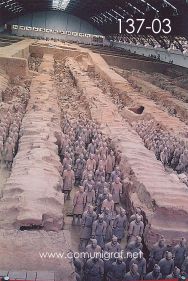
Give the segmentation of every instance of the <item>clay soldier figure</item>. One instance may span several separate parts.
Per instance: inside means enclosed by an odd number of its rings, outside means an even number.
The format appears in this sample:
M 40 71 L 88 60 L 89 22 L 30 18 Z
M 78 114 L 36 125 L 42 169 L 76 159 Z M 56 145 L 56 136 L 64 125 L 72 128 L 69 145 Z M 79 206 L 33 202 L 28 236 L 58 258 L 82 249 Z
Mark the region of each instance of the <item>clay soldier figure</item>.
M 114 263 L 116 259 L 122 255 L 121 251 L 121 247 L 116 236 L 113 235 L 112 239 L 113 240 L 105 244 L 105 246 L 104 251 L 109 254 L 109 259 L 107 260 L 105 260 L 105 273 L 109 272 L 111 268 L 113 261 Z
M 163 136 L 160 141 L 159 144 L 159 149 L 158 147 L 159 155 L 159 159 L 158 160 L 162 159 L 160 158 L 161 154 L 163 151 L 165 147 L 164 138 L 163 140 L 164 136 Z
M 113 222 L 113 218 L 111 213 L 109 209 L 107 208 L 106 207 L 102 214 L 104 216 L 104 220 L 107 224 L 106 234 L 105 241 L 106 242 L 107 242 L 111 241 L 112 237 L 112 232 Z
M 87 146 L 90 142 L 91 132 L 90 126 L 88 125 L 86 125 L 86 137 L 85 138 L 86 144 Z
M 144 230 L 144 225 L 142 221 L 141 222 L 141 218 L 137 213 L 136 218 L 136 219 L 130 223 L 129 227 L 128 234 L 130 238 L 130 241 L 132 241 L 136 239 L 136 236 L 138 236 L 142 237 Z
M 144 279 L 146 272 L 146 260 L 143 256 L 143 252 L 139 252 L 141 253 L 138 253 L 138 257 L 137 258 L 133 258 L 130 263 L 130 267 L 133 264 L 137 264 L 138 266 L 138 272 L 140 276 L 140 278 L 138 279 L 142 280 Z
M 165 167 L 166 166 L 168 165 L 168 149 L 166 146 L 162 152 L 161 151 L 160 157 L 161 161 Z
M 180 157 L 178 166 L 176 168 L 177 172 L 180 173 L 184 172 L 188 170 L 187 167 L 188 169 L 188 151 L 186 148 L 183 153 L 182 153 Z
M 100 168 L 101 165 L 106 173 L 106 165 L 107 163 L 106 156 L 107 155 L 103 154 L 100 159 L 99 162 L 99 164 L 98 164 Z
M 171 164 L 173 157 L 175 149 L 175 146 L 173 142 L 174 142 L 174 140 L 170 140 L 167 146 L 168 146 L 169 156 L 169 163 L 171 167 Z
M 151 150 L 151 145 L 152 139 L 151 141 L 151 136 L 146 137 L 145 135 L 143 140 L 144 140 L 145 147 L 149 150 Z
M 120 178 L 118 177 L 116 177 L 114 182 L 112 184 L 111 192 L 112 196 L 115 206 L 119 204 L 120 204 L 120 200 L 122 195 L 122 183 L 120 182 Z
M 174 256 L 174 260 L 175 266 L 178 266 L 176 267 L 181 268 L 187 254 L 187 251 L 186 242 L 185 238 L 182 238 L 179 244 L 175 246 L 173 254 Z
M 74 274 L 75 272 L 75 281 L 81 281 L 82 279 L 82 265 L 79 259 L 77 258 L 75 258 L 74 253 L 72 250 L 68 250 L 70 251 L 68 252 L 72 254 L 72 259 L 75 271 Z
M 109 188 L 109 184 L 105 181 L 105 177 L 103 177 L 102 176 L 101 181 L 96 182 L 95 186 L 95 190 L 97 197 L 101 194 L 103 194 L 104 190 L 104 188 Z
M 175 150 L 174 153 L 173 158 L 171 162 L 171 166 L 173 169 L 177 169 L 176 168 L 178 165 L 180 157 L 182 152 L 182 148 L 178 145 Z
M 108 146 L 106 142 L 104 142 L 100 151 L 102 157 L 102 154 L 104 156 L 103 159 L 106 159 L 107 155 L 108 155 Z M 105 157 L 105 158 L 104 158 L 104 157 Z
M 103 215 L 99 215 L 98 219 L 93 223 L 92 230 L 92 238 L 95 238 L 97 240 L 97 244 L 102 248 L 104 247 L 105 238 L 106 234 L 107 224 L 104 220 L 104 219 Z
M 81 144 L 80 143 L 82 140 L 80 136 L 80 135 L 82 131 L 82 126 L 79 121 L 75 129 L 76 138 L 77 140 L 78 138 L 77 143 Z
M 12 142 L 14 150 L 14 157 L 16 155 L 18 148 L 18 132 L 14 132 L 12 137 L 10 138 L 12 138 Z
M 124 263 L 122 258 L 120 257 L 118 258 L 117 258 L 116 262 L 113 262 L 110 270 L 107 274 L 107 281 L 123 281 L 124 279 L 124 277 L 126 273 L 126 264 Z
M 154 145 L 154 149 L 155 155 L 158 161 L 160 158 L 160 153 L 161 153 L 159 149 L 160 141 L 158 140 L 157 139 Z
M 174 266 L 174 262 L 172 258 L 172 253 L 170 252 L 166 252 L 165 255 L 166 256 L 159 261 L 159 265 L 161 270 L 162 278 L 165 279 L 167 275 L 169 275 L 173 272 Z
M 102 177 L 101 182 L 103 184 L 104 188 L 110 189 L 108 188 L 110 188 L 110 183 L 105 181 L 105 179 L 106 178 Z
M 136 215 L 138 214 L 141 218 L 142 222 L 143 220 L 142 211 L 140 207 L 136 207 L 135 212 L 135 214 L 131 215 L 130 219 L 129 220 L 130 222 L 136 219 Z
M 152 272 L 150 272 L 145 276 L 145 280 L 158 280 L 162 279 L 162 274 L 160 272 L 160 267 L 156 264 L 155 264 Z
M 85 193 L 86 197 L 86 207 L 87 209 L 88 205 L 90 205 L 94 206 L 95 204 L 95 192 L 92 186 L 93 185 L 89 185 L 88 183 L 87 188 L 87 189 Z
M 67 193 L 67 199 L 70 200 L 70 193 L 74 185 L 75 181 L 74 171 L 72 169 L 71 165 L 68 165 L 67 171 L 66 169 L 63 173 L 63 192 L 66 193 Z
M 11 169 L 12 163 L 13 161 L 14 149 L 12 141 L 13 140 L 9 137 L 6 142 L 4 148 L 4 159 L 7 169 Z
M 81 139 L 83 140 L 84 144 L 85 145 L 87 141 L 87 130 L 85 127 L 80 135 Z
M 74 168 L 75 172 L 76 185 L 80 184 L 82 178 L 83 172 L 84 171 L 86 162 L 83 155 L 82 153 L 79 158 L 76 160 L 75 169 Z
M 137 235 L 136 240 L 134 240 L 128 243 L 126 248 L 125 249 L 127 255 L 126 264 L 128 270 L 130 270 L 130 263 L 132 258 L 135 253 L 139 254 L 140 252 L 141 250 L 142 252 L 143 247 L 142 243 L 142 239 L 139 235 L 138 237 Z
M 70 140 L 68 136 L 68 135 L 65 134 L 64 137 L 62 145 L 61 154 L 61 158 L 62 160 L 65 155 L 66 147 L 68 147 L 70 144 Z
M 11 130 L 14 132 L 18 132 L 19 130 L 19 126 L 15 120 L 11 126 Z M 10 130 L 10 129 L 9 128 L 9 130 Z
M 94 189 L 95 183 L 93 179 L 93 175 L 91 174 L 89 174 L 87 179 L 83 181 L 83 186 L 85 190 L 87 190 L 89 185 L 92 185 L 92 189 Z
M 81 232 L 80 237 L 80 249 L 85 249 L 91 237 L 92 231 L 92 226 L 94 221 L 96 220 L 97 216 L 95 212 L 94 211 L 93 206 L 88 206 L 88 207 L 87 211 L 84 212 L 82 216 Z
M 151 270 L 153 268 L 154 264 L 158 264 L 161 259 L 163 258 L 167 248 L 166 245 L 164 237 L 162 236 L 156 244 L 154 244 L 154 245 L 150 252 L 150 257 L 148 266 Z
M 115 159 L 114 152 L 111 150 L 109 155 L 107 156 L 106 169 L 106 174 L 107 182 L 110 178 L 111 174 L 112 173 L 115 166 Z
M 8 115 L 4 122 L 5 128 L 5 132 L 6 136 L 5 134 L 6 138 L 8 135 L 9 127 L 11 123 L 11 118 L 9 118 Z
M 120 166 L 119 165 L 121 161 L 121 154 L 122 154 L 120 150 L 118 150 L 115 156 L 115 161 L 116 159 L 115 164 L 116 166 Z
M 84 145 L 77 145 L 75 148 L 74 153 L 75 151 L 75 159 L 77 160 L 80 156 L 82 153 L 84 156 L 85 157 L 87 153 L 85 148 Z
M 188 256 L 187 256 L 184 261 L 181 268 L 182 272 L 184 273 L 186 278 L 188 278 Z
M 171 241 L 167 246 L 167 247 L 166 251 L 171 252 L 173 255 L 176 244 L 176 240 L 172 239 Z M 173 257 L 174 259 L 174 254 Z
M 87 160 L 86 165 L 86 169 L 89 165 L 94 173 L 96 169 L 96 162 L 94 158 L 94 155 L 92 154 L 90 154 L 90 158 Z
M 142 239 L 140 236 L 136 236 L 136 239 L 133 243 L 134 252 L 140 253 L 138 252 L 142 251 L 143 248 Z
M 98 166 L 100 167 L 96 170 L 95 175 L 95 181 L 101 181 L 102 178 L 105 177 L 105 171 L 103 167 L 104 166 Z
M 0 123 L 0 136 L 2 137 L 3 141 L 4 142 L 5 142 L 6 136 L 5 128 L 3 123 Z
M 122 178 L 121 177 L 121 172 L 119 167 L 117 167 L 119 166 L 115 167 L 115 169 L 111 174 L 111 176 L 110 181 L 113 182 L 114 182 L 116 177 Z
M 85 271 L 84 269 L 85 275 L 85 280 L 90 281 L 101 281 L 103 280 L 104 272 L 104 263 L 102 259 L 97 258 L 93 257 L 95 258 L 91 258 L 88 260 L 87 261 L 85 265 Z
M 130 271 L 127 273 L 126 273 L 124 278 L 126 281 L 139 280 L 140 276 L 140 274 L 138 272 L 138 265 L 133 263 L 130 268 Z
M 94 139 L 92 139 L 92 141 L 88 146 L 88 150 L 87 148 L 88 154 L 95 154 L 96 148 L 96 144 Z
M 80 185 L 79 191 L 76 192 L 73 200 L 73 220 L 72 224 L 75 224 L 75 220 L 77 216 L 78 218 L 78 224 L 82 223 L 81 222 L 81 218 L 84 211 L 84 210 L 86 203 L 86 193 L 84 192 L 84 188 L 81 186 Z
M 0 134 L 0 168 L 3 161 L 3 153 L 4 149 L 3 142 L 3 138 Z
M 96 162 L 96 167 L 98 168 L 100 157 L 100 152 L 97 148 L 96 150 L 96 154 L 95 152 L 94 158 Z
M 104 200 L 108 198 L 108 189 L 106 188 L 104 188 L 103 194 L 100 194 L 97 199 L 97 214 L 100 214 L 101 212 L 102 205 L 104 201 Z
M 100 255 L 101 251 L 101 247 L 97 244 L 97 240 L 95 239 L 91 239 L 91 244 L 87 245 L 86 250 L 86 259 L 88 259 L 92 257 L 97 257 L 99 253 Z
M 125 256 L 125 260 L 127 271 L 127 272 L 130 271 L 130 263 L 133 257 L 134 252 L 135 254 L 134 249 L 134 244 L 132 241 L 130 244 L 129 242 L 125 248 L 125 254 L 124 258 Z
M 120 214 L 118 214 L 115 218 L 113 225 L 113 233 L 118 239 L 119 244 L 123 238 L 125 234 L 125 231 L 127 227 L 128 222 L 127 219 L 126 213 L 124 209 L 122 207 L 120 210 Z
M 172 274 L 169 275 L 165 278 L 168 279 L 177 279 L 177 280 L 181 277 L 180 270 L 176 265 L 173 270 Z
M 88 179 L 89 175 L 92 175 L 92 179 L 94 175 L 94 174 L 92 170 L 91 166 L 88 166 L 84 171 L 82 176 L 82 180 L 83 182 Z
M 112 195 L 110 194 L 108 194 L 107 199 L 104 200 L 102 204 L 101 211 L 103 212 L 105 208 L 108 208 L 109 209 L 111 214 L 113 215 L 114 213 L 114 202 L 112 198 Z
M 101 150 L 102 142 L 102 138 L 100 134 L 96 135 L 98 134 L 94 135 L 94 137 L 96 145 L 96 149 L 99 150 L 100 154 L 101 157 Z M 96 151 L 95 152 L 96 154 Z
M 68 166 L 71 165 L 72 165 L 72 160 L 69 153 L 65 153 L 65 156 L 62 163 L 63 167 L 63 170 L 67 170 Z
M 105 251 L 109 253 L 120 253 L 121 251 L 121 246 L 119 242 L 118 244 L 118 240 L 116 236 L 114 235 L 113 234 L 112 241 L 109 242 L 105 244 Z
M 95 189 L 96 197 L 99 198 L 97 197 L 101 194 L 103 194 L 104 190 L 104 185 L 101 180 L 96 182 L 95 183 Z

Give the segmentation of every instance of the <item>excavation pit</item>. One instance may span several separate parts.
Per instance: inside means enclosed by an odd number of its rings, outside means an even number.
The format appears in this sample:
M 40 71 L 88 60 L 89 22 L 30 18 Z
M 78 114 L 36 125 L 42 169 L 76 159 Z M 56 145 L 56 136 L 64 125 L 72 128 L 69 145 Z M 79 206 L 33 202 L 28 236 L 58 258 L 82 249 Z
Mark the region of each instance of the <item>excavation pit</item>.
M 182 233 L 186 235 L 187 216 L 188 212 L 187 187 L 179 181 L 173 170 L 171 175 L 156 157 L 152 149 L 148 150 L 142 138 L 136 131 L 133 125 L 155 120 L 157 129 L 159 124 L 166 122 L 167 126 L 162 128 L 167 132 L 171 123 L 173 128 L 170 132 L 173 136 L 179 129 L 178 134 L 188 130 L 186 124 L 176 117 L 172 119 L 168 112 L 164 111 L 149 98 L 144 98 L 131 85 L 127 80 L 116 73 L 106 64 L 100 56 L 80 47 L 70 48 L 56 47 L 52 41 L 50 46 L 46 43 L 39 41 L 38 45 L 30 45 L 33 62 L 30 65 L 31 84 L 29 100 L 20 127 L 17 153 L 14 158 L 12 169 L 2 185 L 2 194 L 0 202 L 0 238 L 1 246 L 0 254 L 3 258 L 2 266 L 13 267 L 20 270 L 28 266 L 30 270 L 35 270 L 37 266 L 44 270 L 49 269 L 66 272 L 67 266 L 67 280 L 70 275 L 72 268 L 68 262 L 56 261 L 41 261 L 37 251 L 58 251 L 61 244 L 65 252 L 73 246 L 74 251 L 78 250 L 80 225 L 72 226 L 72 200 L 79 187 L 75 187 L 71 193 L 71 200 L 64 203 L 64 196 L 62 192 L 62 168 L 61 141 L 64 140 L 63 123 L 65 116 L 70 116 L 70 120 L 88 119 L 96 122 L 100 127 L 102 135 L 112 140 L 115 153 L 121 150 L 121 159 L 119 165 L 125 178 L 123 182 L 124 197 L 121 204 L 126 208 L 128 217 L 138 205 L 143 209 L 144 222 L 148 229 L 144 234 L 144 254 L 148 259 L 149 251 L 160 235 L 164 235 L 170 245 L 172 238 L 178 240 Z M 5 246 L 8 253 L 17 253 L 18 263 L 13 256 L 4 255 Z M 77 60 L 77 56 L 85 53 L 84 60 Z M 33 222 L 39 222 L 39 224 L 27 225 L 28 219 Z M 173 215 L 177 219 L 174 227 Z M 161 121 L 157 122 L 160 115 Z M 92 76 L 94 71 L 96 76 Z M 15 225 L 19 225 L 18 230 Z

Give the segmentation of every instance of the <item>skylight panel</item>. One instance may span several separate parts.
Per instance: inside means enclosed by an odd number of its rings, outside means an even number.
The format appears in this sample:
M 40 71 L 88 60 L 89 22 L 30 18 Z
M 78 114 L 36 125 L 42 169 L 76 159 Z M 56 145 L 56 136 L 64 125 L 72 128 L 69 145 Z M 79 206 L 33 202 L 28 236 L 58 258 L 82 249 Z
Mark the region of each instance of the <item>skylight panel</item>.
M 52 8 L 60 10 L 65 10 L 67 7 L 70 1 L 71 0 L 53 0 L 52 4 Z

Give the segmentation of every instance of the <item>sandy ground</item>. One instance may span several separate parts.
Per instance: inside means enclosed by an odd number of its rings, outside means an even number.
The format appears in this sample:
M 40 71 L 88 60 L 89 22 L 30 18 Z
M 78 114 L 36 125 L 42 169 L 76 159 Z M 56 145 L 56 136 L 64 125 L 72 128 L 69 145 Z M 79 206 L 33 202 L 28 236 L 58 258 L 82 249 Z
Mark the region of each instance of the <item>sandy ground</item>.
M 30 271 L 54 271 L 56 275 L 56 280 L 62 280 L 62 273 L 64 278 L 68 278 L 66 280 L 70 277 L 70 272 L 73 272 L 72 263 L 66 256 L 70 249 L 74 251 L 78 251 L 80 226 L 72 226 L 72 216 L 65 216 L 65 222 L 64 229 L 58 233 L 54 232 L 47 232 L 42 230 L 34 231 L 19 231 L 15 230 L 7 231 L 0 229 L 0 261 L 0 271 L 19 271 L 23 270 Z M 69 214 L 72 210 L 72 199 L 65 204 L 65 212 Z M 45 258 L 40 255 L 44 254 L 51 253 L 56 255 L 53 257 L 49 258 L 49 255 Z M 61 257 L 63 253 L 65 256 Z M 74 189 L 72 195 L 72 197 L 74 193 Z M 55 254 L 57 252 L 58 256 Z M 67 270 L 66 272 L 65 267 Z

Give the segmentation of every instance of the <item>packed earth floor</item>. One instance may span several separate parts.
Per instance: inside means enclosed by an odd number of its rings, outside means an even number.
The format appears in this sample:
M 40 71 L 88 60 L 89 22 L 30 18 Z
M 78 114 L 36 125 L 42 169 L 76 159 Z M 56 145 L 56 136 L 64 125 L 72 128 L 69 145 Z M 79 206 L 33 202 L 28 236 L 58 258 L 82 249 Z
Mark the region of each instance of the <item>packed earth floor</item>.
M 138 89 L 130 74 L 118 69 L 116 71 L 127 78 L 128 91 L 123 94 L 114 87 L 111 83 L 95 72 L 94 68 L 85 69 L 85 58 L 77 60 L 71 57 L 60 58 L 47 54 L 39 55 L 31 54 L 28 63 L 30 70 L 28 77 L 17 77 L 7 85 L 6 89 L 2 92 L 0 122 L 0 157 L 1 162 L 0 179 L 1 200 L 0 205 L 0 259 L 0 269 L 10 271 L 55 271 L 55 280 L 76 280 L 99 281 L 158 279 L 178 278 L 181 274 L 188 277 L 188 247 L 186 239 L 188 238 L 188 220 L 179 220 L 179 231 L 177 236 L 171 220 L 163 222 L 164 206 L 171 208 L 168 199 L 172 201 L 187 192 L 188 178 L 188 149 L 186 135 L 188 110 L 185 98 L 178 99 L 175 93 L 170 100 L 177 111 L 170 111 L 148 89 L 151 85 L 142 85 L 143 89 Z M 150 198 L 145 186 L 161 194 L 165 187 L 172 192 L 164 196 L 164 205 L 158 206 L 158 201 Z M 145 109 L 146 102 L 149 108 L 156 107 L 156 114 L 141 115 Z M 187 198 L 183 199 L 181 216 L 186 216 Z M 164 120 L 173 116 L 173 125 L 170 130 Z M 136 96 L 142 99 L 143 108 L 133 100 Z M 60 257 L 60 253 L 70 254 L 70 258 Z M 163 92 L 164 97 L 168 100 L 170 93 Z M 159 183 L 155 187 L 152 181 Z M 136 73 L 141 80 L 141 74 Z M 105 259 L 104 254 L 110 258 Z

